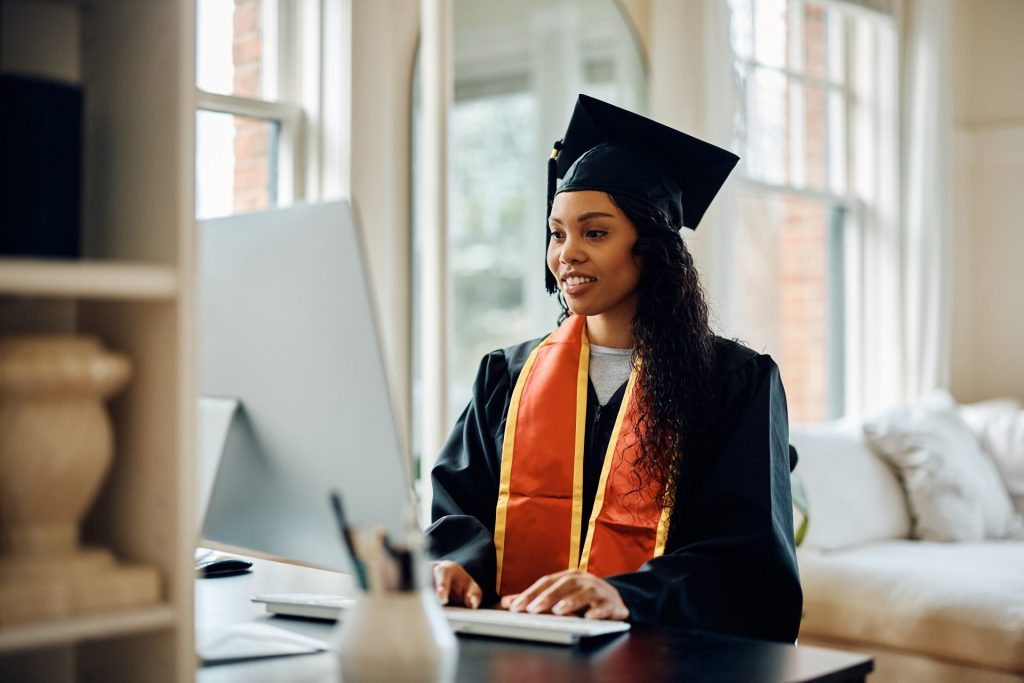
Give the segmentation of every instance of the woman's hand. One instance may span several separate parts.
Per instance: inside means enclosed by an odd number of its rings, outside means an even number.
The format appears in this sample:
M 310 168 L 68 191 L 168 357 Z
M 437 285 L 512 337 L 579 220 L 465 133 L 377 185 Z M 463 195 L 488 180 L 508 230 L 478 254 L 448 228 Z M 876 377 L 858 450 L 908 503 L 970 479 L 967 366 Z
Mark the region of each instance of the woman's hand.
M 501 607 L 517 612 L 526 611 L 532 613 L 551 613 L 557 615 L 580 615 L 586 618 L 613 620 L 627 620 L 629 612 L 616 588 L 606 581 L 589 573 L 571 569 L 542 577 L 521 594 L 504 596 L 501 600 Z
M 482 589 L 461 565 L 451 561 L 432 562 L 435 592 L 443 605 L 463 606 L 475 609 L 479 607 L 483 596 Z

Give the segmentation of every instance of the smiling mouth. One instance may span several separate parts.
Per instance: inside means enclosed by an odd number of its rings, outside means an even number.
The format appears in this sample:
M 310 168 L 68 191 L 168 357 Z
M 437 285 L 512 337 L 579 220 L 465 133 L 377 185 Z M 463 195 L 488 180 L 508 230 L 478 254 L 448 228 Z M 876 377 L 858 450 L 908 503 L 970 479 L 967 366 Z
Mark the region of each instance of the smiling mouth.
M 585 293 L 598 279 L 586 276 L 572 276 L 562 279 L 562 290 L 564 294 L 571 296 L 578 296 Z
M 596 281 L 596 278 L 589 277 L 583 276 L 573 276 L 562 279 L 564 285 L 571 286 L 575 286 L 585 284 Z

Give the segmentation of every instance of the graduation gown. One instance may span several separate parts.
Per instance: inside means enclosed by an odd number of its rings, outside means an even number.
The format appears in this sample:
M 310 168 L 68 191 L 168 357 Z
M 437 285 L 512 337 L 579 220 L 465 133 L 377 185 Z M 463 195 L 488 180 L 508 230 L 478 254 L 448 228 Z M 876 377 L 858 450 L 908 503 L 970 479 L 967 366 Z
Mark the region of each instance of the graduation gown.
M 675 506 L 664 555 L 648 561 L 636 571 L 605 578 L 617 589 L 630 612 L 631 622 L 680 626 L 784 642 L 796 640 L 803 602 L 794 549 L 786 400 L 777 365 L 769 356 L 758 354 L 736 342 L 716 339 L 715 399 L 705 431 L 705 467 L 696 485 L 688 487 L 690 499 Z M 493 352 L 482 359 L 470 402 L 453 429 L 432 470 L 432 524 L 427 533 L 435 559 L 449 559 L 463 566 L 484 590 L 486 602 L 495 600 L 496 553 L 493 538 L 506 416 L 516 380 L 537 340 Z M 605 406 L 599 406 L 591 385 L 584 456 L 584 520 L 592 509 L 604 454 L 624 391 L 621 387 Z

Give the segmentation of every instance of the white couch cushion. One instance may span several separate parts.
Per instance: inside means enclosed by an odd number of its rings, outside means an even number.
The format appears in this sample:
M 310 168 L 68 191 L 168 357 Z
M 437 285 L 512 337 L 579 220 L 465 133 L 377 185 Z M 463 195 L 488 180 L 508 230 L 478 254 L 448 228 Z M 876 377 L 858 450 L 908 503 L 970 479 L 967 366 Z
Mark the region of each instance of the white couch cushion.
M 1024 672 L 1024 542 L 1004 541 L 948 544 L 913 541 L 889 541 L 827 553 L 801 548 L 798 557 L 804 593 L 805 616 L 800 635 L 868 643 L 1006 671 Z
M 891 468 L 877 457 L 867 446 L 859 425 L 838 421 L 810 427 L 792 427 L 789 440 L 798 450 L 799 462 L 796 471 L 805 486 L 809 515 L 809 524 L 804 546 L 809 548 L 834 549 L 885 539 L 907 538 L 910 531 L 910 520 L 904 493 Z
M 865 422 L 864 431 L 871 446 L 897 469 L 908 496 L 914 521 L 913 535 L 917 538 L 938 541 L 962 541 L 1004 538 L 1024 538 L 1024 521 L 1016 512 L 1005 487 L 989 457 L 983 452 L 975 435 L 957 412 L 955 401 L 945 392 L 937 392 L 916 403 L 895 408 Z

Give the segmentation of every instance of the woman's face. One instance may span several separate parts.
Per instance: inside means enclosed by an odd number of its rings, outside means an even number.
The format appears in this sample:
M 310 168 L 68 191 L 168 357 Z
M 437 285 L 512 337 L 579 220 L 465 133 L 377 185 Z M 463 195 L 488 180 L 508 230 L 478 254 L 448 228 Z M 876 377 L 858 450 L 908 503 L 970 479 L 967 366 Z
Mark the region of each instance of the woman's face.
M 552 234 L 547 253 L 548 267 L 555 277 L 569 308 L 574 314 L 590 316 L 621 313 L 626 320 L 631 320 L 635 311 L 642 261 L 631 252 L 638 238 L 637 229 L 605 192 L 597 191 L 562 192 L 555 197 L 549 222 Z

